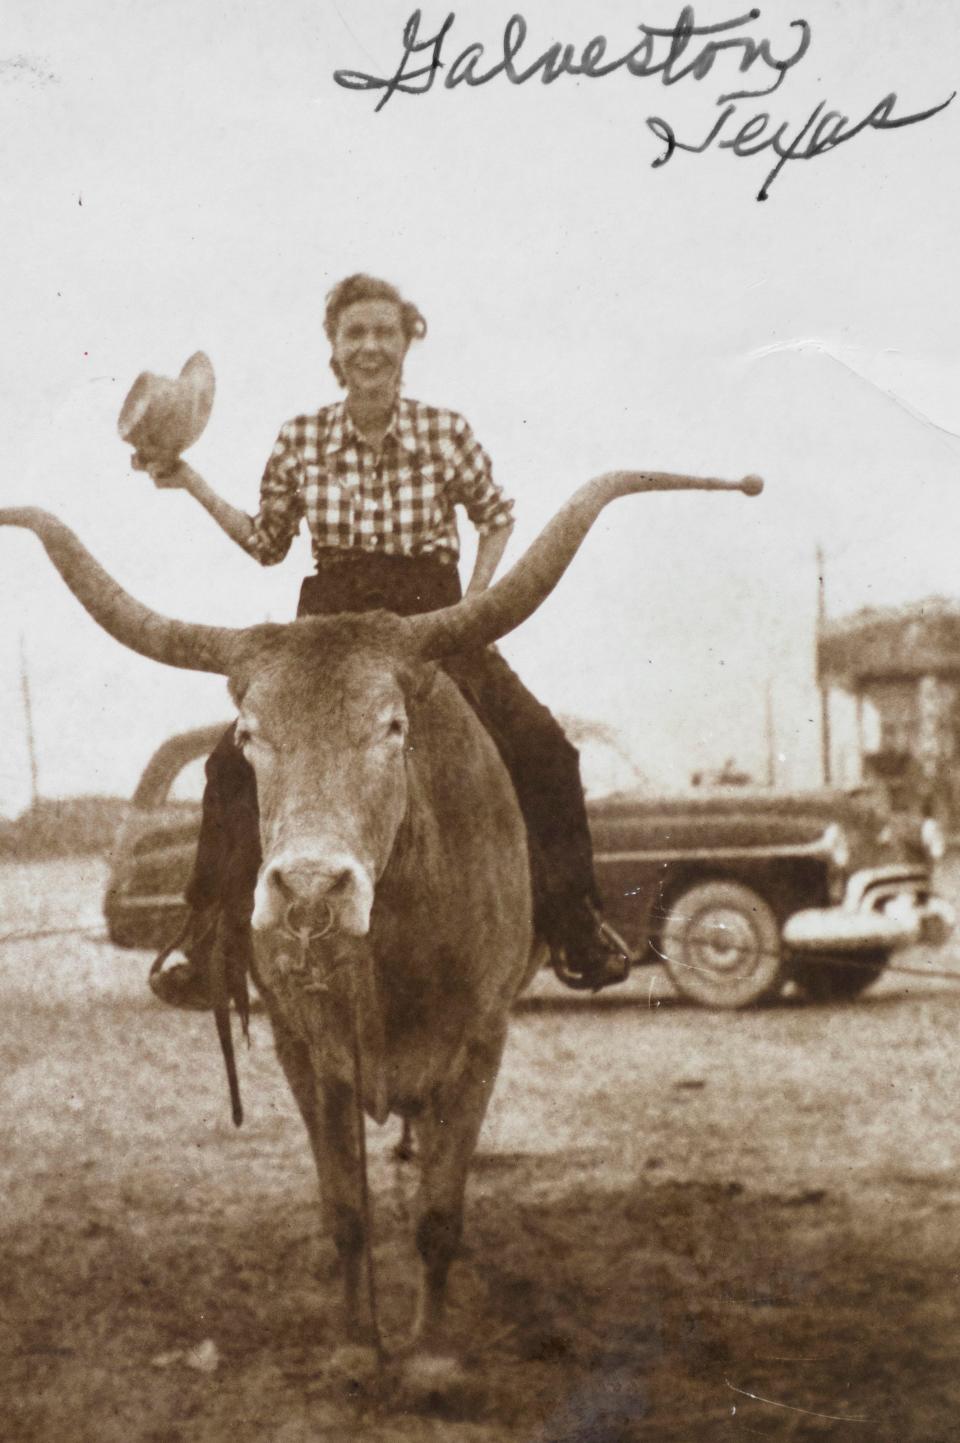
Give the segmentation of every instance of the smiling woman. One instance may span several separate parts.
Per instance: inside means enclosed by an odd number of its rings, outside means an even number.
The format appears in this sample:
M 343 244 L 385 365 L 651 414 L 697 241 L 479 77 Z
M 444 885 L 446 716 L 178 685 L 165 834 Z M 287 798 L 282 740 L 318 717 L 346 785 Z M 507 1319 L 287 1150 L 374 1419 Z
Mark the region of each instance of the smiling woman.
M 253 517 L 228 504 L 187 463 L 141 458 L 158 487 L 187 489 L 236 543 L 264 567 L 283 561 L 303 521 L 309 529 L 316 572 L 302 584 L 298 615 L 384 610 L 406 616 L 453 606 L 461 597 L 456 507 L 461 505 L 480 536 L 467 594 L 483 591 L 491 581 L 512 528 L 512 504 L 493 480 L 490 461 L 462 416 L 401 396 L 403 366 L 409 345 L 427 333 L 424 316 L 387 281 L 353 274 L 329 292 L 324 319 L 334 375 L 346 391 L 346 400 L 284 424 L 262 475 L 259 512 Z M 572 984 L 593 990 L 625 979 L 630 965 L 612 946 L 595 910 L 599 902 L 577 754 L 551 713 L 534 699 L 495 650 L 482 648 L 459 655 L 445 666 L 489 732 L 509 772 L 528 829 L 536 900 L 535 926 Z M 231 935 L 244 959 L 249 952 L 249 928 L 273 917 L 278 902 L 260 871 L 261 853 L 256 777 L 265 766 L 265 740 L 241 718 L 240 727 L 227 732 L 209 759 L 197 863 L 186 894 L 194 919 L 184 947 L 188 963 L 153 970 L 150 983 L 163 1001 L 200 1006 L 211 997 L 208 974 L 218 911 L 232 918 Z M 388 718 L 390 738 L 404 745 L 404 716 Z
M 409 343 L 426 336 L 427 324 L 417 307 L 401 298 L 393 286 L 359 274 L 347 279 L 330 294 L 325 319 L 325 332 L 332 348 L 331 368 L 339 384 L 350 390 L 352 411 L 364 394 L 376 395 L 370 373 L 379 371 L 381 391 L 392 381 L 394 390 L 399 388 L 403 363 Z

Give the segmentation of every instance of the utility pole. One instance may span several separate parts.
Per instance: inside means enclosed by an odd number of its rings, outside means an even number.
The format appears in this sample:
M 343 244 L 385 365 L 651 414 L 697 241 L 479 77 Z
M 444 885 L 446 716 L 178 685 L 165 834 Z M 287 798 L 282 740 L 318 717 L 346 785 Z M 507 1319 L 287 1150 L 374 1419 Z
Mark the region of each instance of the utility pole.
M 768 677 L 765 689 L 765 700 L 764 725 L 766 748 L 766 785 L 772 788 L 776 785 L 776 743 L 773 701 L 773 680 Z
M 864 774 L 864 754 L 865 750 L 864 737 L 864 697 L 862 691 L 858 690 L 856 694 L 856 719 L 857 753 L 856 761 L 857 773 L 856 778 L 858 782 L 862 782 Z
M 39 798 L 38 781 L 38 772 L 30 686 L 24 636 L 22 632 L 19 639 L 20 645 L 20 672 L 31 782 L 31 804 L 35 806 Z
M 830 786 L 832 781 L 831 760 L 831 741 L 829 699 L 829 686 L 819 682 L 820 702 L 820 739 L 822 774 L 823 785 Z M 819 643 L 825 627 L 826 611 L 825 559 L 822 546 L 818 543 L 816 549 L 816 562 L 818 583 L 817 600 L 817 623 L 816 627 L 817 649 L 819 655 Z

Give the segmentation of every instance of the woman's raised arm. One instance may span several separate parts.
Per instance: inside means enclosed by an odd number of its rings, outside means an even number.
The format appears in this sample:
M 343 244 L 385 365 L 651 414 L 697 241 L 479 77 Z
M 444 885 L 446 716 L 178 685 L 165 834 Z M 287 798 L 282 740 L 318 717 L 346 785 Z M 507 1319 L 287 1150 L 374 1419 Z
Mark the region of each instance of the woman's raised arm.
M 188 492 L 213 518 L 225 533 L 239 546 L 248 552 L 254 532 L 254 524 L 250 516 L 218 495 L 199 473 L 180 458 L 172 467 L 169 460 L 155 459 L 138 465 L 135 458 L 134 465 L 148 473 L 158 489 L 182 489 Z

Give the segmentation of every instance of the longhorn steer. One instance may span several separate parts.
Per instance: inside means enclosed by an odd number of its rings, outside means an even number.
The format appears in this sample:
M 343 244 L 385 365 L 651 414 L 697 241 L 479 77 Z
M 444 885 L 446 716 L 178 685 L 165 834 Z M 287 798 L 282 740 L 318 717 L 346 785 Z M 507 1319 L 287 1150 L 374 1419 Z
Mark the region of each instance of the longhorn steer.
M 415 1121 L 422 1169 L 416 1237 L 422 1272 L 414 1343 L 432 1349 L 439 1338 L 448 1268 L 459 1243 L 466 1176 L 501 1059 L 510 1008 L 536 962 L 524 825 L 506 771 L 488 735 L 445 674 L 431 663 L 462 649 L 490 644 L 524 621 L 553 589 L 604 504 L 629 492 L 674 489 L 761 489 L 756 477 L 737 483 L 646 473 L 610 473 L 577 491 L 511 572 L 489 590 L 444 611 L 403 619 L 387 614 L 310 618 L 234 631 L 173 621 L 150 612 L 120 589 L 58 520 L 34 509 L 0 511 L 0 523 L 33 529 L 70 588 L 98 623 L 126 646 L 169 665 L 226 674 L 240 714 L 239 736 L 257 775 L 263 860 L 255 896 L 256 973 L 271 1019 L 278 1055 L 307 1127 L 328 1221 L 343 1265 L 346 1331 L 360 1334 L 359 1275 L 363 1236 L 351 1038 L 356 1018 L 367 1112 L 381 1122 L 391 1111 Z

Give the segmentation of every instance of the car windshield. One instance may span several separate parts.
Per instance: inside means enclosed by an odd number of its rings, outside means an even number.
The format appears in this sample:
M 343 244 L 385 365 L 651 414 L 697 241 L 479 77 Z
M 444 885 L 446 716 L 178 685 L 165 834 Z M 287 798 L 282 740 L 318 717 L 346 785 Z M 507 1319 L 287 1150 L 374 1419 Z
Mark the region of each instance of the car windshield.
M 590 800 L 596 800 L 619 793 L 647 793 L 650 789 L 649 781 L 632 757 L 627 743 L 616 729 L 604 723 L 573 716 L 562 716 L 560 720 L 568 737 L 579 750 L 581 775 L 586 797 Z

